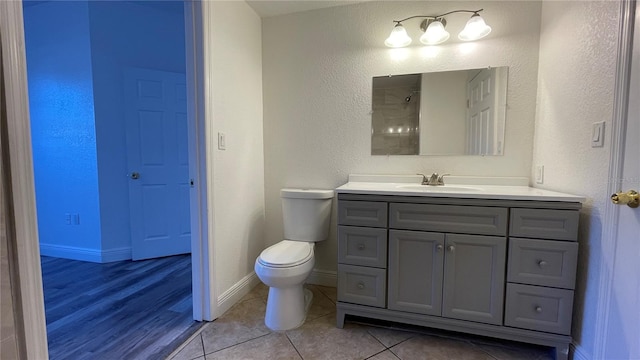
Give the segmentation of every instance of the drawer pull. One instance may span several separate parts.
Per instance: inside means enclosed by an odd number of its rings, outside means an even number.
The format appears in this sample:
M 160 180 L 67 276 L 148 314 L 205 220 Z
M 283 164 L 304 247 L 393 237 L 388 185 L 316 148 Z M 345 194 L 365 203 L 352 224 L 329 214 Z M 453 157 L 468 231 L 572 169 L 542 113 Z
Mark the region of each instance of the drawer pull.
M 365 284 L 362 282 L 360 282 L 357 284 L 357 288 L 362 290 L 363 289 L 365 288 Z
M 436 246 L 436 250 L 439 251 L 443 250 L 443 245 L 439 244 L 437 245 Z
M 542 313 L 543 310 L 541 306 L 537 306 L 536 305 L 535 310 L 537 313 Z
M 539 260 L 541 261 L 538 261 L 538 265 L 540 268 L 544 268 L 547 264 L 547 262 L 543 260 Z
M 359 244 L 358 246 L 358 250 L 363 250 L 365 249 L 365 245 L 363 244 Z
M 447 248 L 449 252 L 453 252 L 455 251 L 455 247 L 453 245 L 449 245 L 451 246 L 447 246 L 449 247 Z

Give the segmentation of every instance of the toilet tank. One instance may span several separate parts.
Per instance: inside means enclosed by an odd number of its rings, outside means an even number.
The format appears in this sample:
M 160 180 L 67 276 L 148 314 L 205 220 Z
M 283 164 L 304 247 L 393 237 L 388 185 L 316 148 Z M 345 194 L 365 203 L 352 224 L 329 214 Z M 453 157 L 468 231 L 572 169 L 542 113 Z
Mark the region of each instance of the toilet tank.
M 328 236 L 334 191 L 330 190 L 296 189 L 282 189 L 281 192 L 283 215 L 284 238 L 288 240 L 293 240 L 311 242 L 316 242 L 325 240 Z

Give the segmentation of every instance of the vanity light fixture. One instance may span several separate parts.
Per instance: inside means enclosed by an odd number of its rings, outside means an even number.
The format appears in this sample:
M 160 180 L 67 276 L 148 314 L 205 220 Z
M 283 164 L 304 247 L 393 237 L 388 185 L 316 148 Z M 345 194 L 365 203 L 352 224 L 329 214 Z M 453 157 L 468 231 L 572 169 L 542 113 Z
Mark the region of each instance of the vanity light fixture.
M 473 14 L 466 24 L 463 30 L 459 33 L 458 38 L 464 41 L 472 41 L 480 39 L 488 35 L 491 31 L 491 27 L 486 24 L 484 20 L 479 14 L 483 9 L 477 10 L 457 10 L 434 16 L 416 15 L 400 20 L 393 20 L 396 24 L 393 29 L 390 35 L 385 41 L 385 46 L 396 48 L 408 46 L 412 41 L 402 23 L 407 20 L 418 18 L 423 18 L 420 27 L 424 33 L 420 38 L 420 42 L 426 45 L 435 45 L 440 44 L 449 39 L 450 35 L 445 29 L 447 23 L 444 16 L 456 13 L 471 13 Z

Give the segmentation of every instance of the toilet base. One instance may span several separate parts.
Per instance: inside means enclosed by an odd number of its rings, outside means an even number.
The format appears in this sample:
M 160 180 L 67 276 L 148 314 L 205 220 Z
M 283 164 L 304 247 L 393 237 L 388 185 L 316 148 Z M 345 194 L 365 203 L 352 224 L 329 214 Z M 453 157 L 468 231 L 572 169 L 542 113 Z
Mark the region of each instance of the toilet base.
M 312 301 L 313 296 L 312 292 L 301 285 L 291 287 L 281 288 L 270 287 L 268 297 L 265 318 L 265 324 L 270 330 L 279 331 L 290 330 L 298 327 L 303 324 Z

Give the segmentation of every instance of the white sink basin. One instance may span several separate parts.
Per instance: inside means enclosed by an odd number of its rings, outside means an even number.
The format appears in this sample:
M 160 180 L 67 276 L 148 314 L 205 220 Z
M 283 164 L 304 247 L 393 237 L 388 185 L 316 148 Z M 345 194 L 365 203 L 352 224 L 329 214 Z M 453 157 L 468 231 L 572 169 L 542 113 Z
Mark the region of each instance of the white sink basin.
M 440 193 L 463 193 L 482 192 L 483 189 L 476 187 L 469 186 L 449 185 L 434 186 L 426 185 L 418 185 L 412 184 L 410 185 L 398 185 L 396 188 L 404 190 L 416 191 Z

